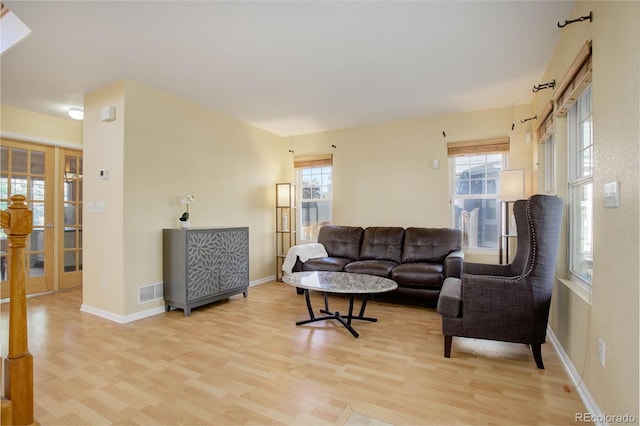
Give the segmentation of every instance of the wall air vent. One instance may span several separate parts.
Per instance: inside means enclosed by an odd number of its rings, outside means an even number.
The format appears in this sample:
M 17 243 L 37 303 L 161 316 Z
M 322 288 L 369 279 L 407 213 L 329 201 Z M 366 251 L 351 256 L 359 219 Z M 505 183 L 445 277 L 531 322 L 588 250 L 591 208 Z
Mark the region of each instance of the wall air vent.
M 142 304 L 154 301 L 163 299 L 163 283 L 155 283 L 141 286 L 137 287 L 138 291 L 137 303 Z

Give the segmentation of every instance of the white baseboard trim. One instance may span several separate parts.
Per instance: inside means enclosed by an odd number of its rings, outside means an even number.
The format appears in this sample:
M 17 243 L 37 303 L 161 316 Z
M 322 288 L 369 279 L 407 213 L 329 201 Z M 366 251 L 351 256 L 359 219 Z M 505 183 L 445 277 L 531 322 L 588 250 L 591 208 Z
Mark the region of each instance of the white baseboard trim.
M 592 417 L 592 419 L 604 419 L 605 417 L 603 413 L 590 393 L 577 370 L 576 370 L 569 357 L 560 343 L 550 326 L 547 326 L 547 336 L 558 354 L 580 397 L 584 404 L 587 411 Z M 598 421 L 594 423 L 603 426 L 608 426 L 608 423 L 602 420 L 602 422 Z
M 276 278 L 275 274 L 270 276 L 258 279 L 250 282 L 250 287 L 252 287 L 263 284 L 269 282 L 274 281 Z
M 91 314 L 117 323 L 124 324 L 145 318 L 163 313 L 165 312 L 165 307 L 161 306 L 127 315 L 120 315 L 84 304 L 82 304 L 80 310 L 83 312 Z M 273 281 L 277 278 L 274 275 L 249 282 L 250 287 L 252 287 Z
M 124 324 L 145 318 L 165 312 L 165 307 L 161 306 L 127 315 L 120 315 L 84 304 L 82 304 L 80 310 L 82 312 L 88 313 L 97 316 L 120 324 Z

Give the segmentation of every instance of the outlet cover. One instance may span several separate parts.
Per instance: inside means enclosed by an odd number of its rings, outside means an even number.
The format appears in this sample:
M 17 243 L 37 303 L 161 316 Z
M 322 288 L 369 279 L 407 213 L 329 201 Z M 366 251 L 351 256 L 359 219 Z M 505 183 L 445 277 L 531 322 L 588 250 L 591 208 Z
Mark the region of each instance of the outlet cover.
M 604 185 L 604 208 L 619 208 L 619 181 L 614 181 Z

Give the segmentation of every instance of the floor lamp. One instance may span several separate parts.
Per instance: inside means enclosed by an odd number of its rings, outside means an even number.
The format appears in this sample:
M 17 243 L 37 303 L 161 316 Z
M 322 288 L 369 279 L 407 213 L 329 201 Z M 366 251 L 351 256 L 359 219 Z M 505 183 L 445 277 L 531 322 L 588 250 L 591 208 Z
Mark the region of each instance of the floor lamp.
M 499 264 L 509 264 L 509 239 L 517 236 L 509 231 L 510 217 L 509 204 L 518 200 L 524 198 L 524 169 L 514 169 L 512 170 L 504 170 L 500 172 L 500 193 L 499 197 L 501 208 L 500 220 L 501 220 L 499 243 Z M 503 256 L 505 260 L 503 263 Z

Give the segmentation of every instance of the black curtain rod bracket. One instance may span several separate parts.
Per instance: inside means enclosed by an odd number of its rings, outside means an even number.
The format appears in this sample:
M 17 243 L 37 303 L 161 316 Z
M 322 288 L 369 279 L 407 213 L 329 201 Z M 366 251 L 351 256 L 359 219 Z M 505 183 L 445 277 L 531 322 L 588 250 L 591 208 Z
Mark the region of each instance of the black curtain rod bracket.
M 537 120 L 537 115 L 530 117 L 519 121 L 521 121 L 521 123 L 524 123 L 531 120 Z
M 583 16 L 579 18 L 572 20 L 565 20 L 565 21 L 564 25 L 559 22 L 557 24 L 558 28 L 563 28 L 568 25 L 573 23 L 580 22 L 587 20 L 591 22 L 593 21 L 593 14 L 591 10 L 588 16 Z
M 539 91 L 542 90 L 550 88 L 554 89 L 556 84 L 555 79 L 550 82 L 544 83 L 538 85 L 534 85 L 532 90 L 534 93 Z

